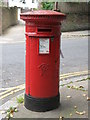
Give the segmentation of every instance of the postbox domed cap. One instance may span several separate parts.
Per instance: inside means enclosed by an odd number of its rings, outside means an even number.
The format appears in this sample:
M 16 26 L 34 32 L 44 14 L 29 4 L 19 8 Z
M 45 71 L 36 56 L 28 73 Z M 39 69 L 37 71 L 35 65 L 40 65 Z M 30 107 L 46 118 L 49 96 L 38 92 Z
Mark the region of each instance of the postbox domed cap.
M 20 14 L 20 18 L 24 20 L 25 21 L 29 21 L 27 20 L 32 21 L 32 20 L 35 21 L 50 21 L 54 22 L 52 21 L 60 22 L 67 17 L 66 16 L 66 15 L 62 13 L 50 10 L 39 10 L 35 11 L 29 11 L 31 12 L 22 13 Z

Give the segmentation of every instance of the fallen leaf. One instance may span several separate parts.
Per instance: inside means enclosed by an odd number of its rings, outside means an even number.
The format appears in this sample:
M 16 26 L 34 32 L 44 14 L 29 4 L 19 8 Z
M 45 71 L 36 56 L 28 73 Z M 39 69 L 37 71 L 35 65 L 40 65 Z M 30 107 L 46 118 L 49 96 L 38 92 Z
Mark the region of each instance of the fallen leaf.
M 81 84 L 79 87 L 80 88 L 84 88 Z
M 74 106 L 75 110 L 77 107 L 78 106 Z
M 14 111 L 17 112 L 18 111 L 16 107 Z
M 90 97 L 87 97 L 87 101 L 90 101 Z
M 88 94 L 83 94 L 83 97 L 86 97 L 87 95 Z
M 82 112 L 76 111 L 76 114 L 81 115 L 83 115 L 87 112 L 84 111 Z
M 70 89 L 72 87 L 68 85 L 66 86 Z
M 10 117 L 13 117 L 13 115 L 14 114 L 10 113 Z
M 67 98 L 71 98 L 71 96 L 67 96 Z
M 77 90 L 88 91 L 83 89 L 84 87 L 83 86 L 79 86 L 79 87 L 74 85 L 72 86 L 66 86 L 70 89 L 75 89 Z
M 60 120 L 63 120 L 65 118 L 61 116 L 60 115 Z
M 70 113 L 70 116 L 72 116 L 72 113 Z

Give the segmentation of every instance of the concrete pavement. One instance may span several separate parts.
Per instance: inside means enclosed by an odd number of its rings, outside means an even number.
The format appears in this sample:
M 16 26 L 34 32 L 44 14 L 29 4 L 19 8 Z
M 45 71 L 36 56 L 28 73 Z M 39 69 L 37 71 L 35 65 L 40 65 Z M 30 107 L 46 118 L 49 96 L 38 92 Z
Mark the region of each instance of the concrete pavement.
M 16 26 L 12 26 L 7 29 L 2 35 L 1 37 L 0 35 L 0 43 L 2 44 L 7 43 L 11 43 L 9 44 L 14 43 L 18 43 L 25 42 L 25 33 L 24 35 L 25 31 L 25 26 L 23 25 L 14 25 Z
M 11 107 L 17 107 L 18 111 L 19 112 L 14 112 L 13 117 L 16 118 L 59 118 L 61 116 L 65 118 L 88 118 L 88 97 L 87 99 L 88 95 L 88 80 L 89 80 L 87 76 L 79 76 L 81 77 L 77 77 L 69 78 L 70 79 L 60 81 L 60 88 L 59 90 L 61 95 L 60 96 L 60 102 L 61 104 L 59 108 L 51 111 L 45 112 L 33 112 L 29 110 L 26 109 L 23 104 L 18 104 L 16 98 L 16 97 L 12 99 L 6 103 L 4 105 L 0 106 L 0 112 L 4 114 L 2 114 L 0 115 L 2 118 L 6 116 L 6 113 L 5 113 L 1 111 L 5 111 Z M 22 93 L 21 95 L 17 96 L 19 98 L 20 96 L 24 96 L 23 95 Z

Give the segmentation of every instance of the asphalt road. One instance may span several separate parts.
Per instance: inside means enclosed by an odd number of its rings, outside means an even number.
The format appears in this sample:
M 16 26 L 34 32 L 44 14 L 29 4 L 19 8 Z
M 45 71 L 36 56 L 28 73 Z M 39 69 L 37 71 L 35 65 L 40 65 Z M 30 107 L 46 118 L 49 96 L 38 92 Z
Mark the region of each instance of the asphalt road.
M 25 44 L 23 41 L 23 43 L 3 44 L 2 49 L 2 78 L 3 82 L 2 87 L 8 87 L 15 86 L 21 84 L 23 84 L 25 80 Z M 77 38 L 63 38 L 62 43 L 61 42 L 62 49 L 64 56 L 64 58 L 61 58 L 61 61 L 60 66 L 61 64 L 60 72 L 63 73 L 75 72 L 79 71 L 83 71 L 88 69 L 88 42 L 87 37 L 79 37 Z
M 61 73 L 65 73 L 79 71 L 88 70 L 88 38 L 87 36 L 85 37 L 76 37 L 66 38 L 62 38 L 61 45 L 64 56 L 64 59 L 61 58 Z
M 0 54 L 0 84 L 3 88 L 7 88 L 23 84 L 24 82 L 25 84 L 25 48 L 24 35 L 24 30 L 22 30 L 22 28 L 18 29 L 23 31 L 19 32 L 16 32 L 16 33 L 8 36 L 8 40 L 10 40 L 12 41 L 12 37 L 14 42 L 10 42 L 0 44 L 1 53 L 3 54 Z M 61 48 L 64 55 L 64 58 L 61 58 L 60 61 L 60 73 L 67 73 L 72 72 L 83 71 L 88 69 L 88 37 L 86 36 L 82 36 L 84 37 L 73 37 L 67 38 L 69 37 L 63 37 L 61 41 Z M 4 98 L 2 103 L 6 102 L 9 98 L 10 100 L 10 96 L 6 98 Z M 4 35 L 6 36 L 2 39 L 7 39 L 7 35 Z M 19 33 L 20 33 L 20 37 L 19 38 Z M 16 36 L 14 35 L 16 34 Z M 22 34 L 22 38 L 21 36 Z M 23 42 L 20 42 L 21 41 Z

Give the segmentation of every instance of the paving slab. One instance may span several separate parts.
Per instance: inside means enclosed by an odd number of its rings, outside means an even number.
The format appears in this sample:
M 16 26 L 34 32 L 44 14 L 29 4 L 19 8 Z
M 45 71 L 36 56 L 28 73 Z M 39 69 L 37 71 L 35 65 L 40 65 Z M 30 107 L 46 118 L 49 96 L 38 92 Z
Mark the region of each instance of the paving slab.
M 19 112 L 18 110 L 18 112 L 14 114 L 14 118 L 60 118 L 58 117 L 63 116 L 65 118 L 88 118 L 88 100 L 87 102 L 88 90 L 87 92 L 88 88 L 88 82 L 86 79 L 85 81 L 77 82 L 75 82 L 69 85 L 72 86 L 72 85 L 75 86 L 83 86 L 83 87 L 85 90 L 86 91 L 74 89 L 71 88 L 71 89 L 66 86 L 68 85 L 61 87 L 60 88 L 60 103 L 61 103 L 59 107 L 59 108 L 56 109 L 51 111 L 45 112 L 34 112 L 26 109 L 23 104 L 20 104 L 18 107 Z M 85 112 L 84 113 L 83 115 L 78 114 L 81 112 Z
M 88 95 L 88 82 L 87 77 L 89 76 L 82 76 L 78 77 L 75 77 L 63 80 L 62 81 L 61 83 L 60 81 L 60 89 L 59 87 L 60 95 L 60 104 L 59 108 L 46 112 L 36 112 L 28 110 L 24 107 L 24 104 L 18 104 L 16 99 L 18 98 L 16 97 L 20 98 L 19 97 L 24 95 L 24 93 L 19 95 L 18 96 L 11 99 L 11 100 L 6 102 L 6 103 L 1 106 L 0 107 L 0 116 L 1 118 L 5 118 L 6 117 L 6 113 L 4 114 L 1 113 L 4 111 L 8 111 L 6 110 L 10 108 L 11 107 L 17 107 L 18 111 L 19 112 L 14 113 L 14 118 L 59 118 L 61 116 L 65 118 L 86 118 L 84 119 L 88 118 L 88 103 L 87 99 Z M 83 115 L 80 115 L 80 113 L 83 113 Z M 70 86 L 71 86 L 71 88 L 67 87 Z M 77 88 L 81 88 L 82 89 L 77 89 Z M 73 85 L 74 87 L 74 88 L 72 87 Z

